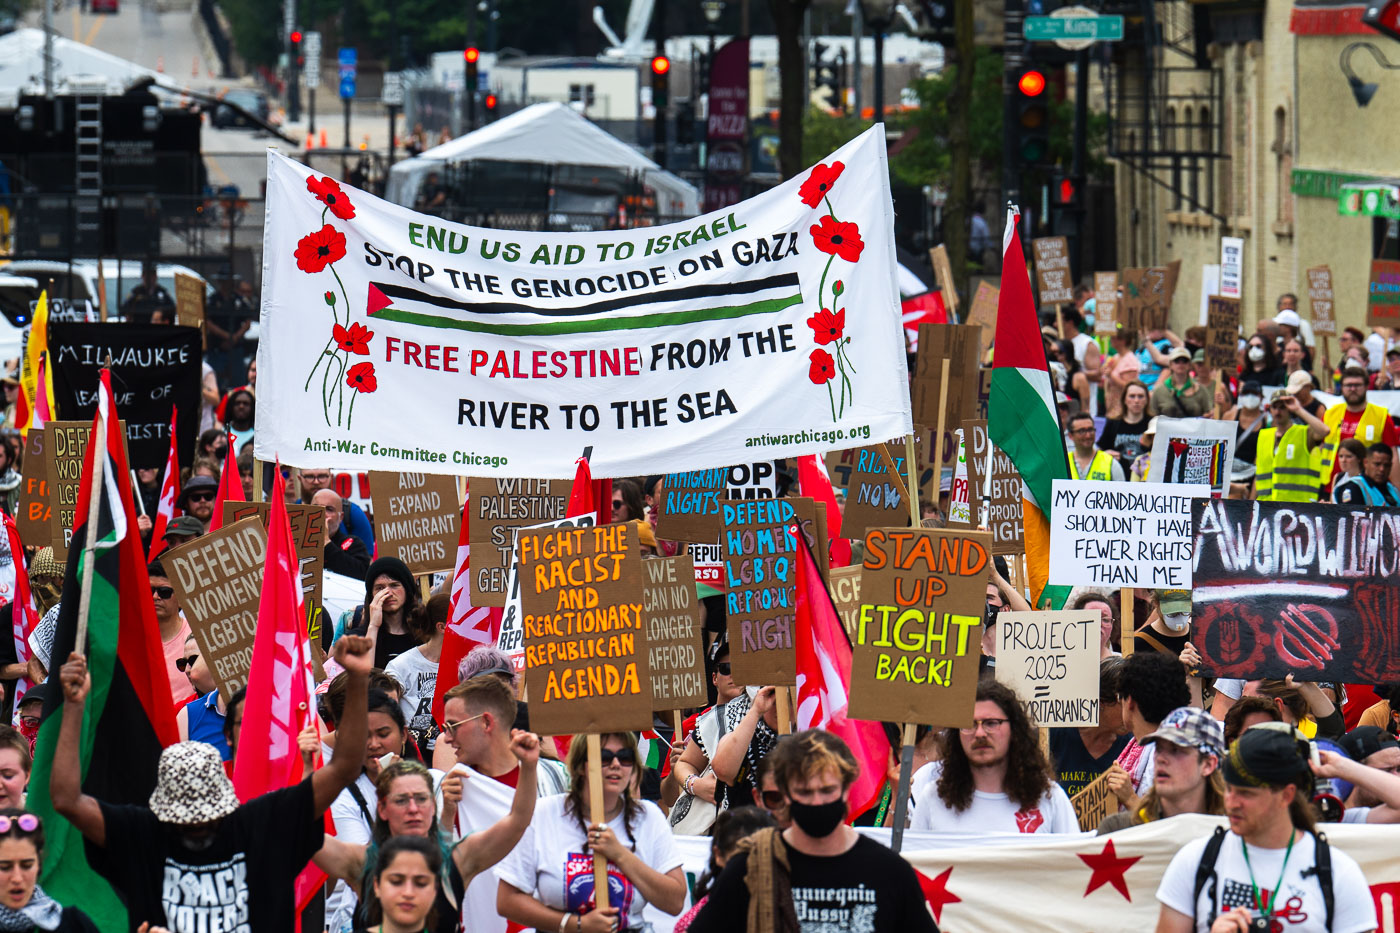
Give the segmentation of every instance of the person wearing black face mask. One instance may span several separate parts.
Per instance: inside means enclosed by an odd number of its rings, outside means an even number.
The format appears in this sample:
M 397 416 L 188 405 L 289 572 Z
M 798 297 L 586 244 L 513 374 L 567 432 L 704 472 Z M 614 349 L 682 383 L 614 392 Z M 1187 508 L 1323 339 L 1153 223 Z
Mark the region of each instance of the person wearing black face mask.
M 843 741 L 825 730 L 804 730 L 782 741 L 771 754 L 779 788 L 788 798 L 792 824 L 787 830 L 764 829 L 749 838 L 746 850 L 730 858 L 705 903 L 688 928 L 691 933 L 732 933 L 737 930 L 791 933 L 816 928 L 808 918 L 821 917 L 820 929 L 912 931 L 916 933 L 938 933 L 911 865 L 892 850 L 860 834 L 846 824 L 849 791 L 859 773 L 859 765 Z

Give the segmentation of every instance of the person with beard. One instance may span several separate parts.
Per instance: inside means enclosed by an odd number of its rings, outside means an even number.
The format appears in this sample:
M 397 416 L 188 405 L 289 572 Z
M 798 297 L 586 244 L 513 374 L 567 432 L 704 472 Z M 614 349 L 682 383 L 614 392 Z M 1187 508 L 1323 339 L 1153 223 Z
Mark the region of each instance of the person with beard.
M 1223 731 L 1220 722 L 1204 710 L 1192 707 L 1182 707 L 1171 712 L 1145 741 L 1155 743 L 1153 785 L 1137 808 L 1108 815 L 1098 826 L 1097 835 L 1103 835 L 1125 828 L 1185 813 L 1200 813 L 1219 815 L 1224 812 L 1224 783 L 1219 770 L 1224 753 Z
M 779 744 L 772 754 L 778 786 L 787 798 L 792 824 L 786 829 L 767 828 L 755 833 L 725 865 L 706 902 L 688 926 L 690 933 L 731 933 L 740 929 L 758 933 L 792 933 L 822 930 L 897 930 L 903 933 L 938 933 L 912 866 L 895 852 L 844 824 L 850 791 L 859 772 L 859 764 L 843 740 L 824 730 L 815 729 L 796 733 Z
M 933 770 L 927 787 L 916 800 L 910 829 L 940 832 L 1011 833 L 1058 833 L 1079 831 L 1078 819 L 1067 794 L 1055 781 L 1052 766 L 1040 747 L 1037 732 L 1017 695 L 1008 685 L 986 678 L 976 688 L 973 725 L 969 728 L 949 728 L 943 733 L 944 759 L 924 766 Z
M 205 476 L 192 476 L 181 490 L 176 505 L 184 514 L 197 518 L 207 532 L 212 518 L 218 491 L 219 483 L 216 478 Z

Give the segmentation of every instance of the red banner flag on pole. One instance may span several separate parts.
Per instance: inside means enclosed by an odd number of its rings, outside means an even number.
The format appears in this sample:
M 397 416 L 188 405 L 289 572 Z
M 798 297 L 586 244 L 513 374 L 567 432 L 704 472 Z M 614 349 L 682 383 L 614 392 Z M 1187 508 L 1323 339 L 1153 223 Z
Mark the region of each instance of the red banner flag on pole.
M 223 516 L 223 504 L 227 501 L 246 501 L 241 479 L 237 467 L 234 451 L 234 436 L 229 432 L 225 455 L 221 469 L 218 489 L 208 529 L 210 531 L 218 530 L 222 526 Z
M 459 682 L 457 674 L 460 661 L 478 644 L 496 644 L 501 622 L 502 610 L 498 607 L 473 607 L 470 598 L 470 540 L 468 498 L 463 505 L 456 564 L 451 585 L 448 618 L 445 628 L 431 713 L 439 725 L 444 721 L 443 708 L 445 693 Z
M 153 559 L 166 548 L 165 531 L 169 523 L 182 512 L 176 505 L 180 493 L 179 464 L 176 424 L 178 416 L 178 408 L 172 406 L 172 416 L 170 430 L 170 447 L 162 481 L 159 499 L 153 522 L 152 534 L 148 551 L 148 559 Z

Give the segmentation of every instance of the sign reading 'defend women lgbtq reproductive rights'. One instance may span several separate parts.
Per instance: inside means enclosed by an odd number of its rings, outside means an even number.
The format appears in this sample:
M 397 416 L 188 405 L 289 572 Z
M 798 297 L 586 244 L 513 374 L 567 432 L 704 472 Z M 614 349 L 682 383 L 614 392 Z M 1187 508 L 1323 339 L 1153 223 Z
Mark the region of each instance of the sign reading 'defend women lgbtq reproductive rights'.
M 1049 580 L 1055 585 L 1148 588 L 1190 588 L 1192 581 L 1192 498 L 1210 497 L 1209 485 L 1053 480 Z
M 676 472 L 817 453 L 912 430 L 884 136 L 871 129 L 808 171 L 750 200 L 678 224 L 591 232 L 552 233 L 467 227 L 387 203 L 269 151 L 267 196 L 278 208 L 267 216 L 256 452 L 259 457 L 300 465 L 332 462 L 349 469 L 571 479 L 581 451 L 593 447 L 591 469 L 599 477 Z

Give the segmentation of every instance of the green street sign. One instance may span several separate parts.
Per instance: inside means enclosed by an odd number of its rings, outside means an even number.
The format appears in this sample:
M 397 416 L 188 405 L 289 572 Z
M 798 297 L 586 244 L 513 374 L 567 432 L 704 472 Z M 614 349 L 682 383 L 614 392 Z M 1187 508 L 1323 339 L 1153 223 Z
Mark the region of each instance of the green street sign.
M 1029 41 L 1072 41 L 1076 42 L 1121 41 L 1124 36 L 1124 17 L 1120 15 L 1052 15 L 1048 16 L 1029 16 L 1024 19 L 1023 37 Z

